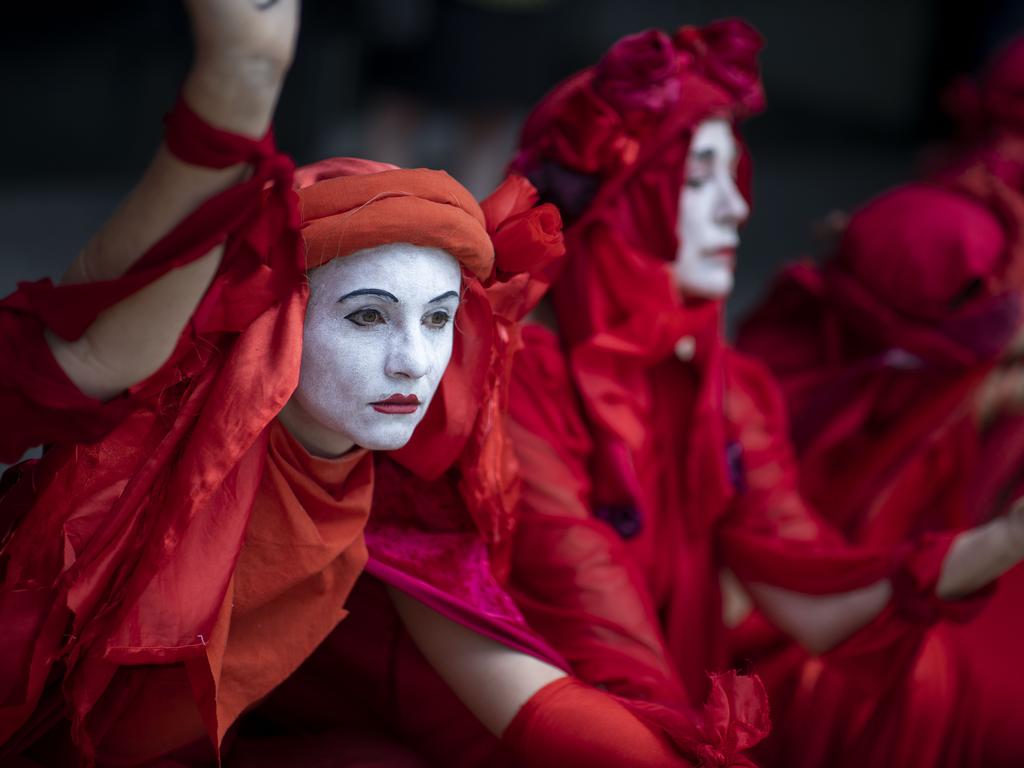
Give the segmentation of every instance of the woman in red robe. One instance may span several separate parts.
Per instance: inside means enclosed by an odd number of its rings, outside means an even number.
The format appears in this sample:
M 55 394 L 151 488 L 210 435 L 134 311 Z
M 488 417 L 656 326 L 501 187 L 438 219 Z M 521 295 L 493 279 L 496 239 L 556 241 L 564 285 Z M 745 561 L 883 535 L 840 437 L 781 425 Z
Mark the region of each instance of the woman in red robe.
M 976 610 L 981 600 L 965 599 L 1024 555 L 1023 547 L 1008 562 L 988 556 L 1003 549 L 1000 526 L 982 526 L 967 533 L 925 536 L 897 545 L 853 546 L 801 496 L 782 400 L 771 376 L 760 364 L 728 347 L 721 334 L 722 301 L 732 288 L 731 265 L 747 205 L 738 191 L 749 189 L 749 158 L 734 138 L 736 120 L 764 106 L 756 60 L 761 38 L 741 21 L 678 30 L 672 38 L 655 30 L 620 40 L 599 63 L 555 88 L 528 118 L 514 168 L 526 174 L 567 219 L 565 267 L 551 289 L 553 317 L 524 329 L 525 350 L 515 360 L 509 418 L 525 484 L 509 582 L 528 620 L 563 654 L 579 677 L 625 696 L 679 706 L 703 696 L 708 672 L 727 666 L 732 648 L 725 627 L 749 614 L 749 594 L 763 612 L 744 623 L 749 642 L 785 642 L 786 633 L 813 650 L 829 668 L 855 668 L 866 682 L 899 678 L 935 622 Z M 857 742 L 823 755 L 802 721 L 781 708 L 776 717 L 813 764 L 907 764 Z M 697 289 L 693 272 L 715 274 Z
M 992 520 L 991 525 L 1007 525 L 1004 515 L 1021 493 L 1020 394 L 1024 380 L 1014 359 L 1021 322 L 1020 284 L 1023 256 L 1024 199 L 978 164 L 953 185 L 909 184 L 884 193 L 854 214 L 833 257 L 820 266 L 801 264 L 784 271 L 767 299 L 744 324 L 739 343 L 778 373 L 792 416 L 792 432 L 800 459 L 803 492 L 853 541 L 895 544 Z M 852 738 L 842 719 L 867 721 L 859 738 L 870 738 L 916 765 L 997 766 L 1019 764 L 1024 755 L 1018 736 L 1024 717 L 1014 670 L 1020 668 L 1017 644 L 1024 573 L 1019 566 L 1008 573 L 979 615 L 966 625 L 937 625 L 912 662 L 913 685 L 866 688 L 846 675 L 807 676 L 813 662 L 790 650 L 769 662 L 779 687 L 790 686 L 788 706 L 806 723 L 809 717 L 831 745 Z M 1011 548 L 1020 526 L 1008 525 L 1004 542 Z
M 515 317 L 535 290 L 529 275 L 561 250 L 557 212 L 534 204 L 521 181 L 492 201 L 490 226 L 473 198 L 446 174 L 347 159 L 326 161 L 296 173 L 275 148 L 265 129 L 281 80 L 273 77 L 246 110 L 247 81 L 225 90 L 216 73 L 247 74 L 250 60 L 234 58 L 239 40 L 262 51 L 283 46 L 286 70 L 297 12 L 296 3 L 253 5 L 227 1 L 192 6 L 200 49 L 195 70 L 167 123 L 166 147 L 123 210 L 97 239 L 100 264 L 121 260 L 107 273 L 84 269 L 78 282 L 24 284 L 1 305 L 6 343 L 40 364 L 26 372 L 4 365 L 3 398 L 13 429 L 5 435 L 4 456 L 14 459 L 33 443 L 50 443 L 41 460 L 21 463 L 4 477 L 1 612 L 5 628 L 0 683 L 0 750 L 48 764 L 205 764 L 222 756 L 240 765 L 258 761 L 262 751 L 242 717 L 289 678 L 301 682 L 315 652 L 357 638 L 340 659 L 352 673 L 327 709 L 350 713 L 365 702 L 357 653 L 380 649 L 379 636 L 354 629 L 334 642 L 353 584 L 369 558 L 371 600 L 354 599 L 365 628 L 381 616 L 409 627 L 408 653 L 432 677 L 425 687 L 402 677 L 402 696 L 458 694 L 507 761 L 565 765 L 686 765 L 711 749 L 720 765 L 743 764 L 737 752 L 764 732 L 762 701 L 753 682 L 724 677 L 708 721 L 657 708 L 631 708 L 566 676 L 560 656 L 532 632 L 491 574 L 491 558 L 509 534 L 514 486 L 501 424 L 508 359 L 516 344 Z M 344 385 L 349 361 L 332 346 L 349 325 L 385 331 L 392 294 L 373 286 L 332 297 L 330 277 L 353 263 L 374 265 L 378 248 L 397 245 L 415 254 L 429 251 L 461 270 L 461 288 L 436 297 L 412 336 L 452 330 L 445 302 L 459 302 L 449 364 L 413 372 L 418 347 L 402 336 L 385 362 L 386 377 L 415 383 L 430 371 L 440 380 L 412 440 L 400 450 L 372 453 L 344 434 L 315 375 L 324 369 Z M 317 747 L 336 763 L 357 762 L 369 753 L 398 765 L 414 761 L 407 751 L 352 736 L 357 720 L 343 717 L 324 742 L 294 741 L 274 761 L 306 760 Z M 328 328 L 335 306 L 371 293 L 381 305 L 360 306 Z M 370 403 L 378 413 L 408 414 L 408 398 Z M 154 203 L 177 192 L 183 196 L 176 220 Z M 129 350 L 116 335 L 128 320 L 140 326 Z M 227 130 L 209 124 L 224 114 L 253 117 Z M 413 730 L 433 722 L 412 716 Z M 269 71 L 257 55 L 255 72 Z M 396 679 L 380 677 L 382 692 Z

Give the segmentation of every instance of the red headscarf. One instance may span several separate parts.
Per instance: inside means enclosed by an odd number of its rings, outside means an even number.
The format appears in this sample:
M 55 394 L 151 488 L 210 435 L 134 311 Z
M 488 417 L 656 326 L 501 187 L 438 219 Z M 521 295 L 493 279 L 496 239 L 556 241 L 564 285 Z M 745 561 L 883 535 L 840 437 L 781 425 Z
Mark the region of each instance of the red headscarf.
M 557 214 L 548 208 L 528 215 L 514 205 L 490 223 L 469 193 L 444 172 L 399 169 L 367 161 L 335 159 L 297 171 L 298 197 L 291 190 L 291 162 L 276 153 L 270 139 L 257 143 L 206 126 L 181 103 L 168 121 L 168 146 L 187 162 L 221 167 L 258 158 L 258 171 L 249 182 L 209 201 L 153 248 L 123 280 L 95 286 L 87 304 L 53 300 L 52 292 L 89 293 L 80 286 L 35 288 L 17 299 L 62 336 L 80 335 L 96 313 L 173 267 L 197 257 L 228 236 L 224 262 L 170 361 L 155 376 L 132 389 L 132 413 L 95 445 L 57 444 L 2 498 L 2 529 L 15 531 L 3 543 L 4 584 L 0 597 L 5 662 L 0 669 L 0 743 L 33 712 L 54 660 L 65 662 L 64 690 L 82 748 L 89 749 L 86 719 L 120 666 L 201 661 L 231 577 L 266 463 L 282 453 L 267 450 L 269 426 L 297 385 L 307 288 L 303 270 L 370 246 L 402 241 L 445 249 L 462 263 L 464 287 L 452 359 L 429 410 L 411 443 L 393 456 L 422 477 L 433 477 L 458 463 L 469 511 L 489 542 L 499 542 L 511 526 L 508 514 L 513 476 L 489 399 L 505 376 L 514 345 L 504 315 L 516 303 L 508 296 L 496 315 L 484 284 L 500 299 L 507 282 L 539 260 L 511 247 L 530 233 L 543 244 L 532 256 L 550 258 L 552 214 L 557 235 Z M 185 590 L 155 588 L 176 574 L 202 575 Z M 492 234 L 509 257 L 495 270 Z M 52 318 L 57 306 L 77 315 Z
M 545 197 L 558 203 L 568 218 L 566 267 L 552 291 L 562 341 L 569 353 L 576 383 L 596 430 L 595 512 L 619 520 L 620 533 L 629 536 L 639 525 L 640 495 L 629 455 L 647 437 L 658 415 L 650 413 L 651 393 L 648 368 L 672 356 L 676 344 L 684 335 L 696 338 L 699 382 L 692 439 L 709 443 L 711 450 L 694 450 L 685 471 L 697 492 L 688 522 L 704 530 L 732 492 L 722 420 L 722 383 L 716 357 L 720 341 L 720 308 L 718 302 L 683 302 L 665 266 L 677 253 L 676 223 L 690 135 L 699 123 L 714 116 L 734 120 L 764 108 L 757 57 L 763 42 L 757 32 L 743 21 L 728 19 L 700 28 L 683 27 L 671 38 L 657 29 L 626 37 L 616 43 L 599 63 L 559 84 L 529 116 L 513 167 L 525 173 Z M 748 193 L 750 169 L 747 153 L 741 154 L 740 187 Z

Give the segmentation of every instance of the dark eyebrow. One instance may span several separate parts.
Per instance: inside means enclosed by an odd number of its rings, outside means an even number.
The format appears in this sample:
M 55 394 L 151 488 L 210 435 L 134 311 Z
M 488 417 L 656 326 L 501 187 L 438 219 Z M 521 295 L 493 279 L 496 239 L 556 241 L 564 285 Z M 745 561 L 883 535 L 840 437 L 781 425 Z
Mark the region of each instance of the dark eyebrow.
M 428 303 L 434 303 L 442 301 L 451 297 L 458 299 L 460 298 L 459 293 L 455 291 L 450 291 L 432 299 Z
M 379 289 L 368 288 L 366 289 L 359 289 L 344 295 L 338 299 L 338 303 L 350 298 L 365 295 L 377 296 L 391 301 L 395 303 L 399 303 L 399 299 L 389 292 Z

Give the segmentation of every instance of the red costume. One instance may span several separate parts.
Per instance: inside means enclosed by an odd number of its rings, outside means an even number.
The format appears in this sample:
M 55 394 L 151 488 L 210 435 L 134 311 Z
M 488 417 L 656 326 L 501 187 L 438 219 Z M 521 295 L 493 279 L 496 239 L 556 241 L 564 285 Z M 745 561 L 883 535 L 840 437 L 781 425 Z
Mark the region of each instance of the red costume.
M 836 255 L 821 267 L 803 263 L 784 272 L 766 301 L 744 325 L 739 344 L 768 363 L 779 377 L 793 417 L 792 432 L 800 458 L 803 492 L 852 540 L 874 544 L 895 544 L 964 528 L 1002 512 L 1020 491 L 1020 418 L 1001 422 L 979 435 L 974 397 L 1021 322 L 1024 200 L 977 167 L 955 187 L 911 184 L 884 194 L 854 214 Z M 1019 566 L 1001 581 L 996 595 L 968 625 L 936 624 L 902 678 L 864 682 L 853 674 L 825 669 L 794 648 L 763 660 L 775 698 L 794 718 L 789 734 L 779 734 L 780 765 L 840 764 L 832 756 L 852 743 L 873 765 L 980 766 L 1019 765 L 1024 756 L 1018 733 L 1024 717 L 1017 677 L 1024 573 Z M 806 730 L 817 733 L 813 751 L 807 751 Z
M 932 596 L 950 537 L 933 537 L 908 546 L 851 547 L 801 497 L 783 405 L 773 378 L 757 363 L 727 347 L 721 335 L 721 304 L 681 298 L 666 266 L 677 254 L 676 222 L 691 131 L 711 116 L 735 119 L 764 105 L 756 59 L 762 41 L 748 25 L 736 20 L 680 29 L 672 39 L 656 30 L 623 39 L 596 66 L 568 79 L 545 98 L 526 122 L 516 167 L 567 215 L 567 265 L 551 289 L 559 334 L 537 326 L 525 329 L 526 348 L 515 361 L 510 415 L 524 483 L 519 523 L 514 542 L 510 584 L 528 620 L 563 654 L 579 677 L 630 698 L 680 706 L 703 696 L 708 672 L 730 664 L 730 647 L 722 618 L 719 573 L 727 567 L 741 579 L 810 594 L 836 594 L 892 578 L 902 585 L 883 613 L 828 655 L 834 664 L 855 660 L 872 676 L 898 675 L 943 607 Z M 781 639 L 770 627 L 750 622 L 751 640 Z M 741 188 L 749 189 L 749 156 L 742 154 L 738 171 Z M 778 718 L 795 729 L 803 725 L 781 708 Z M 677 345 L 690 354 L 677 358 Z
M 502 431 L 510 356 L 519 344 L 515 320 L 545 287 L 540 271 L 562 251 L 558 214 L 549 206 L 537 206 L 529 184 L 513 178 L 487 204 L 488 219 L 464 189 L 443 173 L 344 159 L 326 161 L 295 173 L 268 138 L 257 143 L 210 128 L 180 103 L 168 122 L 167 146 L 184 161 L 213 168 L 251 161 L 252 177 L 209 201 L 172 231 L 119 280 L 82 286 L 23 285 L 0 306 L 6 343 L 42 362 L 31 378 L 9 363 L 0 391 L 11 428 L 4 436 L 4 457 L 14 459 L 33 443 L 52 442 L 42 459 L 12 467 L 0 498 L 2 663 L 0 667 L 0 755 L 26 754 L 47 764 L 139 764 L 158 759 L 191 765 L 209 762 L 225 744 L 228 763 L 257 764 L 269 756 L 258 737 L 261 722 L 284 732 L 299 713 L 298 741 L 279 740 L 273 763 L 301 760 L 318 750 L 338 761 L 373 758 L 404 766 L 417 760 L 393 744 L 396 737 L 431 757 L 471 764 L 484 754 L 537 764 L 539 750 L 557 757 L 584 746 L 613 765 L 622 754 L 649 765 L 684 765 L 709 753 L 720 765 L 745 764 L 738 754 L 762 733 L 759 689 L 745 679 L 722 677 L 706 721 L 655 707 L 632 710 L 571 679 L 545 688 L 521 710 L 503 743 L 485 733 L 410 644 L 381 584 L 391 584 L 474 630 L 560 666 L 560 655 L 529 629 L 496 578 L 513 524 L 516 472 Z M 453 357 L 425 419 L 406 448 L 384 456 L 356 449 L 338 459 L 312 458 L 274 418 L 297 385 L 308 269 L 369 246 L 403 241 L 449 251 L 464 267 Z M 43 328 L 73 339 L 104 309 L 168 270 L 198 257 L 227 238 L 223 265 L 170 360 L 158 373 L 108 405 L 85 399 L 57 366 L 43 341 Z M 364 565 L 373 576 L 346 602 Z M 589 716 L 602 718 L 605 731 L 588 733 Z

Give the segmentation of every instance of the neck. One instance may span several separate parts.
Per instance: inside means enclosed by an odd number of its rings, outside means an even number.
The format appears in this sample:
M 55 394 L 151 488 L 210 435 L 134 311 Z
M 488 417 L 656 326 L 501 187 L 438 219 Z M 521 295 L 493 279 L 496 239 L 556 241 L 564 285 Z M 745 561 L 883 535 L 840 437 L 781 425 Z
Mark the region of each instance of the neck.
M 338 458 L 356 446 L 352 440 L 325 427 L 316 421 L 299 405 L 290 399 L 278 415 L 278 419 L 288 432 L 313 456 L 324 458 Z

